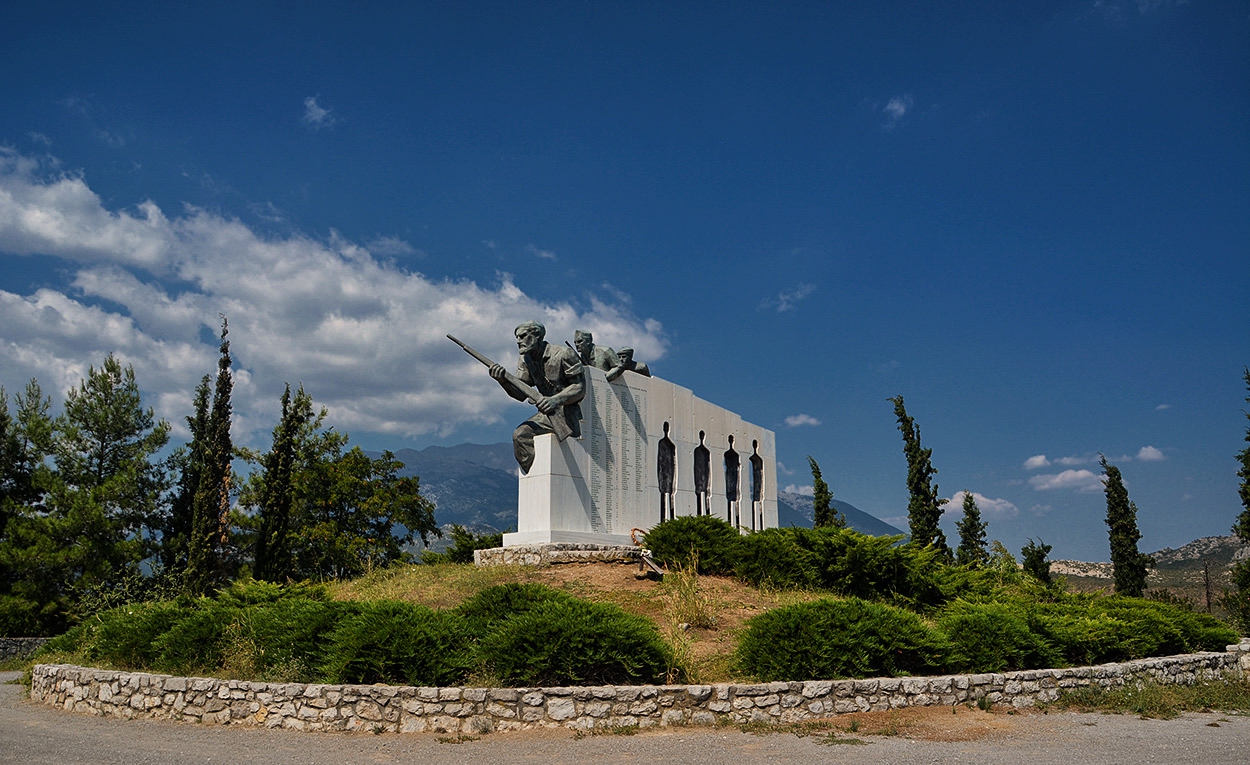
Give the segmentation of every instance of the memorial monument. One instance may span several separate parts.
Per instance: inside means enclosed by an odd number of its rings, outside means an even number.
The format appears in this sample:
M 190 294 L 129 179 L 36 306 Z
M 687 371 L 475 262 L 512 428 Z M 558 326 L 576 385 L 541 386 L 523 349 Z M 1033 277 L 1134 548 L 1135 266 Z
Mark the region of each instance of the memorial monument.
M 661 521 L 681 516 L 714 515 L 747 532 L 778 526 L 775 433 L 693 395 L 692 391 L 645 372 L 631 374 L 632 348 L 626 362 L 610 349 L 594 345 L 590 333 L 578 331 L 575 349 L 547 341 L 542 324 L 528 321 L 515 329 L 519 354 L 516 375 L 448 335 L 488 368 L 490 374 L 512 398 L 532 403 L 538 411 L 514 430 L 514 452 L 520 469 L 517 531 L 503 534 L 503 546 L 576 544 L 631 546 L 633 530 L 648 530 Z

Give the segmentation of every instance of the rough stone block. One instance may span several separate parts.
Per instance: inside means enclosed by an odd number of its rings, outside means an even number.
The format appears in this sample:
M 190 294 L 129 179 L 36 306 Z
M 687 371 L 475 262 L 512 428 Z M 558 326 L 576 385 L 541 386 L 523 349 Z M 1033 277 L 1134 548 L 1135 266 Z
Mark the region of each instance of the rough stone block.
M 801 693 L 804 698 L 811 699 L 826 696 L 831 692 L 833 685 L 833 681 L 810 681 L 803 683 Z

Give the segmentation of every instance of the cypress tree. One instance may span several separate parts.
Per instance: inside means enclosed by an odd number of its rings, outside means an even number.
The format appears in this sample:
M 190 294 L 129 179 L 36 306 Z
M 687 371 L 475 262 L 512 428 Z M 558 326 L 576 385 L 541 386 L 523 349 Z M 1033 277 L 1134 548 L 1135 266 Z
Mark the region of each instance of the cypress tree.
M 1110 555 L 1114 570 L 1114 590 L 1118 594 L 1134 597 L 1141 597 L 1145 588 L 1147 571 L 1151 562 L 1149 556 L 1140 553 L 1137 544 L 1141 536 L 1137 524 L 1137 506 L 1130 500 L 1119 469 L 1108 462 L 1104 456 L 1100 455 L 1100 463 L 1104 472 L 1104 483 L 1107 507 L 1107 515 L 1105 521 L 1109 528 Z
M 1049 585 L 1053 583 L 1050 572 L 1050 564 L 1047 557 L 1053 546 L 1047 545 L 1040 539 L 1036 542 L 1030 539 L 1027 545 L 1022 548 L 1022 565 L 1025 572 L 1044 584 Z
M 1244 510 L 1239 514 L 1232 531 L 1242 542 L 1250 544 L 1250 425 L 1246 429 L 1245 441 L 1247 445 L 1237 456 L 1240 466 L 1237 474 L 1241 481 L 1239 489 L 1240 500 Z M 1250 391 L 1250 368 L 1245 368 L 1242 373 L 1247 386 L 1247 390 Z M 1244 400 L 1250 405 L 1250 395 Z M 1250 412 L 1246 412 L 1246 417 L 1250 420 Z
M 809 454 L 808 459 L 813 478 L 813 492 L 814 528 L 827 527 L 845 528 L 846 524 L 845 515 L 831 507 L 832 493 L 827 484 L 823 479 L 818 463 Z
M 1230 575 L 1234 588 L 1231 592 L 1226 592 L 1220 603 L 1228 610 L 1243 635 L 1250 634 L 1250 558 L 1234 563 Z M 1250 426 L 1248 426 L 1245 437 L 1246 447 L 1236 455 L 1240 464 L 1237 474 L 1241 480 L 1239 492 L 1243 510 L 1238 516 L 1232 530 L 1235 536 L 1244 543 L 1250 544 Z M 1250 392 L 1250 368 L 1245 368 L 1242 375 Z M 1246 412 L 1246 416 L 1250 420 L 1250 412 Z M 1250 395 L 1245 400 L 1250 404 Z
M 193 594 L 206 594 L 226 581 L 226 545 L 229 540 L 229 498 L 233 450 L 230 433 L 232 382 L 227 320 L 222 316 L 220 355 L 212 405 L 204 434 L 205 445 L 198 483 L 194 496 L 191 536 L 185 585 Z
M 288 383 L 281 400 L 281 418 L 274 430 L 272 448 L 262 459 L 262 474 L 259 478 L 259 502 L 260 530 L 256 540 L 254 578 L 278 582 L 284 582 L 295 573 L 289 536 L 294 499 L 294 474 L 297 467 L 299 442 L 302 433 L 313 420 L 312 402 L 301 386 L 293 401 Z
M 983 521 L 973 494 L 965 489 L 963 503 L 963 517 L 957 524 L 960 539 L 960 543 L 956 553 L 956 561 L 961 565 L 979 566 L 990 560 L 986 547 L 986 531 L 989 523 Z
M 177 577 L 184 576 L 188 565 L 189 543 L 192 534 L 195 496 L 198 489 L 206 453 L 210 397 L 209 390 L 211 377 L 205 374 L 196 390 L 194 401 L 194 414 L 185 418 L 191 435 L 191 441 L 171 459 L 171 464 L 177 468 L 179 473 L 178 488 L 170 503 L 170 508 L 163 531 L 161 543 L 161 560 L 166 572 Z
M 931 465 L 931 449 L 922 449 L 919 426 L 906 412 L 902 395 L 888 399 L 893 402 L 899 428 L 904 440 L 904 451 L 908 465 L 907 485 L 909 492 L 908 516 L 911 541 L 920 546 L 934 546 L 950 560 L 951 553 L 944 534 L 938 525 L 946 500 L 939 498 L 937 485 L 932 482 L 932 478 L 938 471 Z

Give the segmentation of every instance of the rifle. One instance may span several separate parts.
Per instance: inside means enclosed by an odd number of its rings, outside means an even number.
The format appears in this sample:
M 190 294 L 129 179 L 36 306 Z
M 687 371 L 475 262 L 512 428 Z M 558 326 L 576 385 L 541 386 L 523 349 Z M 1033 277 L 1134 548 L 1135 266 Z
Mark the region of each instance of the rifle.
M 532 386 L 522 381 L 514 375 L 505 371 L 503 380 L 524 395 L 529 403 L 536 406 L 538 402 L 544 396 Z M 561 406 L 556 412 L 546 415 L 558 440 L 562 441 L 572 435 L 572 429 L 568 423 Z M 495 365 L 495 362 L 450 334 L 446 336 L 474 358 L 489 368 Z

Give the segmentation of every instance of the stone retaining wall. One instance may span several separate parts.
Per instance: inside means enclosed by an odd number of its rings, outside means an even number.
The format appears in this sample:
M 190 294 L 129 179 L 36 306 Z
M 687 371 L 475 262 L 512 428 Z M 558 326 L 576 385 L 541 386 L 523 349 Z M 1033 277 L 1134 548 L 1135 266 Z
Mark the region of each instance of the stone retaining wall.
M 972 675 L 743 684 L 529 688 L 452 688 L 261 683 L 100 670 L 67 665 L 37 665 L 33 672 L 31 699 L 80 713 L 128 718 L 164 718 L 209 723 L 309 730 L 476 733 L 542 727 L 585 729 L 625 726 L 711 725 L 720 722 L 798 722 L 854 712 L 918 706 L 953 706 L 988 698 L 991 703 L 1023 707 L 1057 699 L 1061 690 L 1088 686 L 1115 687 L 1144 679 L 1166 684 L 1186 684 L 1250 670 L 1250 640 L 1225 652 L 1184 655 L 1086 667 Z
M 540 544 L 515 545 L 474 551 L 476 566 L 519 565 L 541 566 L 564 563 L 608 562 L 613 563 L 638 563 L 641 559 L 641 548 L 634 546 L 621 546 L 587 543 L 544 543 Z
M 12 637 L 8 638 L 0 638 L 0 662 L 15 658 L 24 658 L 32 654 L 51 639 L 44 637 Z

